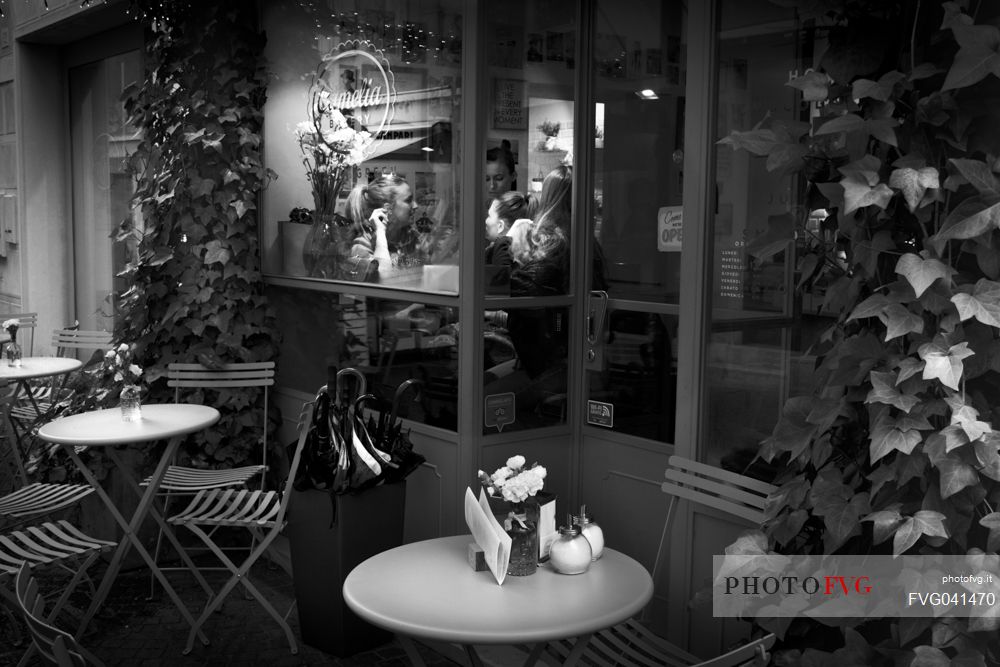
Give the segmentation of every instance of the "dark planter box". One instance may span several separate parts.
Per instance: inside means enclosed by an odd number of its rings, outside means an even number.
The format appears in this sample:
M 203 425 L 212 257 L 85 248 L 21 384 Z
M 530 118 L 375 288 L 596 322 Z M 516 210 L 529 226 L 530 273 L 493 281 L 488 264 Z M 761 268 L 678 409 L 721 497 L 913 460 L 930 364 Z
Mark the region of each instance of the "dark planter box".
M 288 533 L 301 636 L 305 644 L 340 657 L 348 656 L 383 644 L 391 640 L 392 634 L 360 619 L 344 603 L 342 593 L 343 581 L 351 570 L 367 558 L 402 544 L 405 502 L 405 481 L 376 487 L 359 494 L 335 496 L 336 517 L 329 492 L 313 490 L 293 493 L 289 507 Z

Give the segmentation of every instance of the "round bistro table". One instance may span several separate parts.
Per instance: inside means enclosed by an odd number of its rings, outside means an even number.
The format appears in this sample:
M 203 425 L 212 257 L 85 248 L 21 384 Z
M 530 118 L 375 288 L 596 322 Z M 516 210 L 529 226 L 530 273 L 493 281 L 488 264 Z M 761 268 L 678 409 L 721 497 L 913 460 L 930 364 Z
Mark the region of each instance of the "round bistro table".
M 480 644 L 535 644 L 525 664 L 532 664 L 539 658 L 547 642 L 577 637 L 577 647 L 567 664 L 575 660 L 593 633 L 612 626 L 638 613 L 652 597 L 653 583 L 648 570 L 628 556 L 610 548 L 582 575 L 560 575 L 543 563 L 533 576 L 507 576 L 500 587 L 490 571 L 473 571 L 465 554 L 472 537 L 467 535 L 433 539 L 400 546 L 367 559 L 351 571 L 343 585 L 344 602 L 362 619 L 396 633 L 413 664 L 424 664 L 410 638 L 461 644 L 474 664 L 481 664 L 473 646 Z
M 139 538 L 139 528 L 148 516 L 152 516 L 207 594 L 211 596 L 212 590 L 176 538 L 170 527 L 156 510 L 153 503 L 163 478 L 184 436 L 210 426 L 219 420 L 221 414 L 215 408 L 196 404 L 150 404 L 142 406 L 142 419 L 134 421 L 123 421 L 120 408 L 103 409 L 59 418 L 42 426 L 37 433 L 44 440 L 61 445 L 79 470 L 93 487 L 124 532 L 107 570 L 78 630 L 78 637 L 104 601 L 130 547 L 134 547 L 143 558 L 190 626 L 194 627 L 195 620 Z M 139 498 L 139 503 L 130 519 L 126 519 L 91 471 L 80 458 L 76 450 L 78 446 L 94 447 L 101 446 Z M 135 474 L 116 453 L 114 445 L 129 445 L 164 440 L 168 441 L 148 485 L 142 490 Z M 200 639 L 207 645 L 209 640 L 199 632 Z

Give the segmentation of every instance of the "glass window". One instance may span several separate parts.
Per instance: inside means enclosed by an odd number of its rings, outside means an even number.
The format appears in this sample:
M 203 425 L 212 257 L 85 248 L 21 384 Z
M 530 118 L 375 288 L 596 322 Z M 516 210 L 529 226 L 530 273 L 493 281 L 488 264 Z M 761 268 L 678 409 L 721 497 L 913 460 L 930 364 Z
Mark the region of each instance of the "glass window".
M 457 256 L 459 241 L 459 137 L 462 43 L 462 4 L 457 0 L 433 0 L 399 3 L 365 0 L 345 9 L 330 3 L 276 2 L 264 6 L 264 24 L 269 36 L 267 57 L 271 72 L 265 116 L 266 163 L 281 179 L 265 195 L 263 222 L 264 271 L 271 274 L 339 281 L 376 282 L 385 286 L 451 293 L 458 292 Z
M 458 312 L 456 308 L 387 299 L 367 298 L 346 294 L 273 286 L 267 288 L 267 297 L 275 309 L 279 321 L 287 324 L 286 331 L 295 331 L 295 339 L 283 345 L 276 381 L 282 386 L 313 394 L 338 370 L 348 367 L 358 369 L 366 378 L 367 390 L 380 401 L 391 403 L 400 384 L 412 378 L 423 380 L 424 388 L 415 402 L 408 400 L 399 410 L 398 415 L 430 425 L 454 430 L 457 426 Z
M 807 392 L 814 359 L 807 351 L 823 329 L 833 322 L 818 308 L 823 298 L 796 294 L 796 250 L 804 235 L 819 233 L 817 217 L 807 210 L 801 178 L 784 170 L 768 168 L 767 158 L 719 144 L 717 152 L 711 335 L 707 357 L 708 400 L 704 408 L 707 439 L 706 461 L 742 471 L 751 461 L 761 440 L 769 436 L 788 396 Z M 802 121 L 803 128 L 810 117 L 810 105 L 788 81 L 814 65 L 811 25 L 801 22 L 794 12 L 764 1 L 725 0 L 722 5 L 718 79 L 718 139 L 728 137 L 732 131 L 746 132 L 762 121 L 765 127 Z
M 125 277 L 119 275 L 133 256 L 137 246 L 134 238 L 127 241 L 115 240 L 115 233 L 121 221 L 139 213 L 130 207 L 135 185 L 130 174 L 126 172 L 126 156 L 134 151 L 138 143 L 138 131 L 129 124 L 121 97 L 123 89 L 142 77 L 140 51 L 132 51 L 72 68 L 69 72 L 73 172 L 73 242 L 75 262 L 75 317 L 84 329 L 112 329 L 113 325 L 112 295 L 122 293 L 130 287 Z M 143 230 L 142 220 L 135 219 L 137 233 Z

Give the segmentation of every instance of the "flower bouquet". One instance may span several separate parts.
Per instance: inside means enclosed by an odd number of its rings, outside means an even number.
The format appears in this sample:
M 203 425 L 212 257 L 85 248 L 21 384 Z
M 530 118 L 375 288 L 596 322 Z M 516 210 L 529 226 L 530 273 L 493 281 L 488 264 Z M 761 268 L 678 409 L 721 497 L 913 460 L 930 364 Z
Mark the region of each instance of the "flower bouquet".
M 10 366 L 17 367 L 21 367 L 22 352 L 20 346 L 17 342 L 17 332 L 21 322 L 15 318 L 4 320 L 1 326 L 8 333 L 10 340 L 5 347 L 5 355 Z
M 537 568 L 539 551 L 537 518 L 529 519 L 526 507 L 526 503 L 542 490 L 547 472 L 545 468 L 535 463 L 527 468 L 524 456 L 517 455 L 508 459 L 505 466 L 498 469 L 491 475 L 478 470 L 478 479 L 488 495 L 493 498 L 501 498 L 510 505 L 502 522 L 504 528 L 512 540 L 510 559 L 507 573 L 513 575 L 528 575 L 534 573 Z
M 123 385 L 120 394 L 120 405 L 123 421 L 136 421 L 141 419 L 141 393 L 138 383 L 143 372 L 142 368 L 134 363 L 135 347 L 126 343 L 122 343 L 106 352 L 103 363 L 103 369 L 105 374 L 111 377 L 113 381 Z

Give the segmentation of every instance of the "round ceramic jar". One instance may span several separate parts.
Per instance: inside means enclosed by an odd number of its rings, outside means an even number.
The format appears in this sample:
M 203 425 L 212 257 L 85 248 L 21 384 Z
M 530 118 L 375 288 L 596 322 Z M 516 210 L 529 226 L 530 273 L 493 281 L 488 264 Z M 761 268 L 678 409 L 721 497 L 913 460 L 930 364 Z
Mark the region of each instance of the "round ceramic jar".
M 578 526 L 572 524 L 568 526 L 563 526 L 559 528 L 560 535 L 551 545 L 549 562 L 553 570 L 561 574 L 578 574 L 586 572 L 589 568 L 592 561 L 592 553 L 590 542 L 582 535 Z
M 591 515 L 587 514 L 584 507 L 581 508 L 580 514 L 572 518 L 573 523 L 580 527 L 582 535 L 589 541 L 592 549 L 592 560 L 597 561 L 603 554 L 605 542 L 602 528 L 592 519 Z

